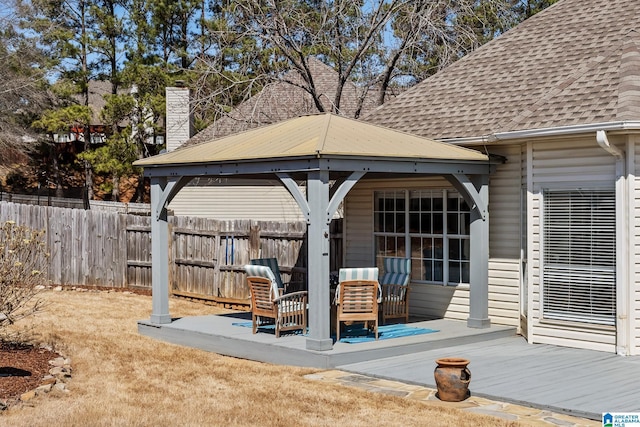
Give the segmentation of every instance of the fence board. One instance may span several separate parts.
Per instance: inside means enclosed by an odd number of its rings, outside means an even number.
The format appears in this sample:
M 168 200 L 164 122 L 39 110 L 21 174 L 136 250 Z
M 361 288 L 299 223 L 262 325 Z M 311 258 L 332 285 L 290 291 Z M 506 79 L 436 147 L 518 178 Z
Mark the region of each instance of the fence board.
M 12 220 L 31 228 L 45 230 L 49 258 L 42 270 L 48 272 L 49 280 L 52 284 L 151 288 L 151 237 L 150 216 L 124 213 L 119 209 L 84 210 L 20 204 L 2 201 L 0 205 L 0 221 Z M 302 222 L 283 223 L 251 220 L 221 221 L 211 219 L 169 216 L 170 287 L 174 293 L 188 295 L 200 295 L 208 299 L 230 301 L 248 301 L 249 295 L 243 268 L 252 258 L 277 257 L 285 283 L 290 281 L 293 267 L 306 268 L 306 224 Z M 332 250 L 331 269 L 340 268 L 342 258 L 341 229 L 340 221 L 333 220 L 331 227 L 332 233 L 331 246 Z

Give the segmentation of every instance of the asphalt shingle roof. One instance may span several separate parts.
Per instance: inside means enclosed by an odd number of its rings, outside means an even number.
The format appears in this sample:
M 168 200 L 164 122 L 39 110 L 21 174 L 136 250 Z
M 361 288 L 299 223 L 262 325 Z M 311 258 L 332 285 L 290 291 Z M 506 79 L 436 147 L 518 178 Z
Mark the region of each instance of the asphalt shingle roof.
M 289 71 L 282 81 L 276 81 L 265 86 L 263 90 L 237 106 L 229 113 L 216 119 L 213 124 L 204 129 L 189 140 L 184 146 L 189 146 L 288 119 L 319 112 L 310 94 L 299 86 L 303 84 L 301 76 L 295 71 Z M 322 104 L 326 111 L 331 111 L 331 106 L 337 90 L 338 74 L 331 68 L 320 61 L 312 57 L 309 61 L 310 70 Z M 344 86 L 339 113 L 346 117 L 354 117 L 357 109 L 360 93 L 356 86 L 349 82 Z M 371 111 L 374 107 L 373 102 L 374 96 L 368 95 L 363 106 L 363 112 Z
M 639 0 L 562 0 L 402 94 L 363 119 L 377 124 L 434 138 L 459 138 L 478 137 L 510 131 L 617 121 L 640 120 L 640 4 Z

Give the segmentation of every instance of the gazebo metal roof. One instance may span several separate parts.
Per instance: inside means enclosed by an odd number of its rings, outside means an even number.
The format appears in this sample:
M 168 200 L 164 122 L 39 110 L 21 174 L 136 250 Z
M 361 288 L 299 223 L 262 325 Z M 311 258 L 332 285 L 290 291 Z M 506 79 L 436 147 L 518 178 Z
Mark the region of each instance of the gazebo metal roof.
M 411 159 L 431 159 L 487 162 L 488 156 L 477 151 L 393 130 L 364 122 L 346 118 L 332 114 L 318 114 L 291 119 L 271 125 L 191 146 L 161 155 L 137 161 L 135 165 L 149 167 L 164 165 L 193 164 L 209 164 L 232 161 L 269 160 L 301 158 L 341 157 Z

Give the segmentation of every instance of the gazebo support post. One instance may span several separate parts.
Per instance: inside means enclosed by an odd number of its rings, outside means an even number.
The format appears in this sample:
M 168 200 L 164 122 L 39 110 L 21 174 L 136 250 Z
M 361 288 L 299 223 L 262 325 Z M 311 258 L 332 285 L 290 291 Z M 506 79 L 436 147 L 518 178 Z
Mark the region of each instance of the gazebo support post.
M 329 262 L 329 221 L 327 217 L 329 202 L 329 171 L 308 171 L 307 196 L 309 208 L 308 243 L 308 285 L 309 307 L 309 335 L 306 341 L 306 348 L 312 350 L 330 350 L 333 346 L 333 341 L 330 336 L 330 313 Z
M 165 204 L 166 198 L 162 196 L 167 185 L 167 181 L 166 177 L 151 177 L 151 203 L 152 207 L 151 224 L 152 292 L 152 312 L 150 318 L 150 323 L 162 324 L 171 323 L 171 317 L 169 313 L 169 260 L 168 247 L 169 231 L 167 210 Z
M 491 323 L 488 313 L 488 276 L 489 254 L 489 218 L 488 214 L 489 192 L 489 173 L 470 176 L 462 174 L 455 174 L 447 178 L 458 190 L 472 207 L 470 217 L 470 284 L 469 307 L 469 316 L 467 320 L 467 326 L 471 328 L 489 328 Z

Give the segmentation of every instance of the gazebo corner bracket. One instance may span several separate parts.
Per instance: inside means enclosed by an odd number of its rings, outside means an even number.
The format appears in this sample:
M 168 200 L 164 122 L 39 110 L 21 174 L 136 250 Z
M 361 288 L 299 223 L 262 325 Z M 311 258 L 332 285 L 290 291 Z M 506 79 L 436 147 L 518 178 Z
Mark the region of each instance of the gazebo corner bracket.
M 328 206 L 326 214 L 327 214 L 326 220 L 328 225 L 330 223 L 341 203 L 348 193 L 355 185 L 366 173 L 365 171 L 356 171 L 351 173 L 348 177 L 341 182 L 337 183 L 337 189 L 334 191 Z
M 164 179 L 165 183 L 159 198 L 154 205 L 153 214 L 156 220 L 162 216 L 163 212 L 169 203 L 182 188 L 190 181 L 191 177 L 179 176 L 172 176 Z
M 470 178 L 465 174 L 455 173 L 451 176 L 455 179 L 448 179 L 452 184 L 463 196 L 474 208 L 483 221 L 487 220 L 488 214 L 487 210 L 488 200 L 484 200 L 484 199 Z
M 277 176 L 281 181 L 285 187 L 292 196 L 298 205 L 308 225 L 310 222 L 310 208 L 305 196 L 300 189 L 297 183 L 286 173 L 278 172 L 280 173 L 276 173 Z

